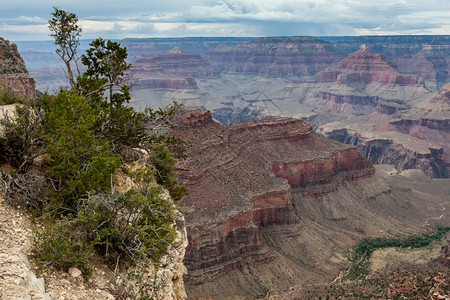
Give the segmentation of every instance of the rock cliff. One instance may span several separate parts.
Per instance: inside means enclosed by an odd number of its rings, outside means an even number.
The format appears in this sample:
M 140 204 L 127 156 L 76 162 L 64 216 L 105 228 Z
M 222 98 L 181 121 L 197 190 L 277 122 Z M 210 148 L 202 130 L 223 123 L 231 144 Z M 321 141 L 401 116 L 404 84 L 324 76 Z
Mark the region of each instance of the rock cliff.
M 178 76 L 191 78 L 194 77 L 217 77 L 218 73 L 218 70 L 213 68 L 210 64 L 199 55 L 190 53 L 183 52 L 178 46 L 172 49 L 163 53 L 152 55 L 143 55 L 133 63 L 133 70 L 135 73 L 149 76 L 164 75 Z
M 19 93 L 28 98 L 34 99 L 36 95 L 36 85 L 34 79 L 29 75 L 24 62 L 19 53 L 16 45 L 7 41 L 0 37 L 0 87 L 5 87 L 9 88 L 13 91 Z
M 446 177 L 450 176 L 450 89 L 450 84 L 445 84 L 439 93 L 433 94 L 423 101 L 414 106 L 410 110 L 397 113 L 395 119 L 389 122 L 389 128 L 395 131 L 412 136 L 424 141 L 428 141 L 436 144 L 442 147 L 442 157 L 444 161 L 443 165 L 447 168 Z
M 439 178 L 448 177 L 448 172 L 444 158 L 444 151 L 442 146 L 400 133 L 392 131 L 381 131 L 359 124 L 337 123 L 332 123 L 320 126 L 319 131 L 329 138 L 344 143 L 356 146 L 364 157 L 368 159 L 374 164 L 389 164 L 395 166 L 397 170 L 418 169 L 422 170 L 428 176 L 434 178 Z
M 248 43 L 242 43 L 235 46 L 228 46 L 222 45 L 205 55 L 206 59 L 216 66 L 222 71 L 226 72 L 251 75 L 261 75 L 269 77 L 279 77 L 292 75 L 297 76 L 311 76 L 324 69 L 330 64 L 338 60 L 340 56 L 330 43 L 311 37 L 271 37 L 269 38 L 256 38 Z
M 264 296 L 270 290 L 287 290 L 292 285 L 331 280 L 343 260 L 344 249 L 363 236 L 380 233 L 380 231 L 415 227 L 410 222 L 400 218 L 401 212 L 395 206 L 388 187 L 376 178 L 371 163 L 363 159 L 356 148 L 326 139 L 322 135 L 314 133 L 310 125 L 299 119 L 284 118 L 245 122 L 227 127 L 213 121 L 209 111 L 194 111 L 187 114 L 184 119 L 184 125 L 174 133 L 186 141 L 188 158 L 177 165 L 180 180 L 188 185 L 189 195 L 179 203 L 186 208 L 186 220 L 189 243 L 185 260 L 188 271 L 186 282 L 188 298 L 210 297 L 217 298 L 235 295 L 249 299 Z

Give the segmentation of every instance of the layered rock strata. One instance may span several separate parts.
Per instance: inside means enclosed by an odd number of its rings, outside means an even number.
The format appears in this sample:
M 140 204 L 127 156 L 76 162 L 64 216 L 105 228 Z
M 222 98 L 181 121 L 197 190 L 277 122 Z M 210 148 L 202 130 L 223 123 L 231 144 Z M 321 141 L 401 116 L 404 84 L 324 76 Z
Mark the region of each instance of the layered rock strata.
M 392 131 L 376 131 L 375 129 L 365 128 L 361 124 L 351 125 L 343 123 L 332 123 L 320 126 L 319 131 L 331 139 L 344 143 L 356 146 L 362 155 L 374 164 L 389 164 L 395 166 L 398 171 L 410 169 L 420 169 L 428 176 L 434 178 L 439 178 L 448 177 L 448 173 L 443 153 L 444 151 L 442 146 L 425 141 L 423 141 L 411 136 Z
M 319 83 L 330 83 L 328 88 L 323 89 L 314 96 L 306 99 L 304 103 L 313 106 L 319 113 L 337 118 L 366 115 L 376 112 L 388 114 L 393 114 L 402 108 L 407 108 L 407 104 L 413 100 L 418 99 L 428 94 L 422 78 L 416 75 L 402 74 L 380 54 L 370 52 L 364 44 L 360 49 L 335 65 L 317 74 L 313 80 Z M 327 118 L 333 121 L 332 117 Z
M 0 87 L 5 87 L 28 98 L 33 99 L 36 95 L 36 85 L 34 79 L 29 75 L 24 62 L 19 53 L 15 44 L 0 38 Z
M 133 63 L 133 73 L 137 80 L 134 88 L 145 89 L 158 89 L 162 90 L 179 89 L 197 89 L 195 78 L 213 78 L 219 75 L 218 70 L 214 68 L 198 54 L 187 53 L 182 51 L 178 46 L 164 53 L 143 55 Z
M 311 37 L 271 37 L 269 38 L 256 38 L 248 43 L 242 43 L 235 46 L 228 46 L 222 45 L 205 55 L 207 60 L 224 72 L 252 75 L 261 75 L 269 77 L 296 76 L 311 76 L 324 69 L 332 63 L 338 60 L 340 56 L 330 43 Z
M 366 44 L 368 49 L 371 51 L 385 55 L 401 72 L 418 75 L 424 79 L 428 87 L 434 90 L 439 89 L 450 80 L 450 35 L 429 35 L 423 36 L 417 35 L 415 36 L 364 36 L 345 39 L 334 43 L 335 48 L 340 52 L 345 53 L 350 53 L 356 51 L 361 44 Z
M 397 230 L 399 222 L 409 223 L 392 216 L 400 213 L 392 207 L 389 188 L 374 177 L 374 167 L 361 156 L 356 148 L 326 139 L 322 135 L 314 133 L 310 125 L 299 119 L 282 118 L 240 123 L 227 127 L 213 121 L 209 111 L 193 111 L 185 116 L 184 126 L 174 133 L 186 141 L 188 158 L 177 165 L 180 180 L 188 186 L 189 194 L 178 203 L 185 207 L 189 244 L 186 254 L 185 263 L 188 269 L 187 284 L 188 298 L 208 297 L 219 298 L 236 295 L 250 299 L 264 295 L 270 290 L 287 290 L 291 285 L 308 282 L 330 280 L 342 262 L 339 252 L 367 234 L 377 234 L 381 230 Z M 376 208 L 383 205 L 383 212 Z
M 359 82 L 365 84 L 376 81 L 386 84 L 395 84 L 408 85 L 423 84 L 423 79 L 416 75 L 403 74 L 396 70 L 386 59 L 383 55 L 370 52 L 366 45 L 362 45 L 360 49 L 353 53 L 349 54 L 347 58 L 341 61 L 335 66 L 317 74 L 316 80 L 323 81 L 337 81 L 338 83 Z
M 174 76 L 187 77 L 216 77 L 218 74 L 218 70 L 213 68 L 210 64 L 199 55 L 190 53 L 183 52 L 178 46 L 172 49 L 163 53 L 151 55 L 143 55 L 133 63 L 133 70 L 137 73 L 143 73 L 147 75 L 153 74 L 158 75 L 169 74 Z

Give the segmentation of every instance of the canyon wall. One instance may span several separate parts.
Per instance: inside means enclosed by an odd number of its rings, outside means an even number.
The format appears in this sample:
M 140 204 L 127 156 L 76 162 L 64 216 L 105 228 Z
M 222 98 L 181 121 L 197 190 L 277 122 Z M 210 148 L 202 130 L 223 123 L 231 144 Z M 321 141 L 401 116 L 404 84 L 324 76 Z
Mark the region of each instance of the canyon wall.
M 434 178 L 444 178 L 449 176 L 443 154 L 443 149 L 441 146 L 429 143 L 424 143 L 414 138 L 400 134 L 390 133 L 376 133 L 372 133 L 362 130 L 347 128 L 342 128 L 334 129 L 326 125 L 320 126 L 320 132 L 332 139 L 344 143 L 356 146 L 362 155 L 374 164 L 389 164 L 395 166 L 397 170 L 418 169 L 422 170 L 428 176 Z
M 186 112 L 182 126 L 174 133 L 186 141 L 188 158 L 179 162 L 177 168 L 180 180 L 188 186 L 189 194 L 178 203 L 186 209 L 186 220 L 189 243 L 186 253 L 185 264 L 189 271 L 185 281 L 189 299 L 202 297 L 223 298 L 233 295 L 250 299 L 264 296 L 270 290 L 287 290 L 291 285 L 332 280 L 342 262 L 344 250 L 363 236 L 379 234 L 379 230 L 397 230 L 401 228 L 415 228 L 410 221 L 391 217 L 400 213 L 398 209 L 386 214 L 383 209 L 393 206 L 389 188 L 374 176 L 375 171 L 371 163 L 363 158 L 355 147 L 335 142 L 313 132 L 311 126 L 302 120 L 289 118 L 267 119 L 225 126 L 213 121 L 209 111 Z M 383 212 L 377 209 L 381 204 Z
M 261 75 L 271 77 L 276 77 L 293 75 L 298 76 L 310 76 L 324 69 L 329 65 L 337 61 L 340 57 L 333 47 L 332 44 L 313 37 L 270 37 L 266 38 L 256 38 L 248 43 L 242 43 L 235 46 L 230 46 L 222 45 L 205 55 L 206 59 L 219 68 L 220 72 L 225 72 L 252 75 Z

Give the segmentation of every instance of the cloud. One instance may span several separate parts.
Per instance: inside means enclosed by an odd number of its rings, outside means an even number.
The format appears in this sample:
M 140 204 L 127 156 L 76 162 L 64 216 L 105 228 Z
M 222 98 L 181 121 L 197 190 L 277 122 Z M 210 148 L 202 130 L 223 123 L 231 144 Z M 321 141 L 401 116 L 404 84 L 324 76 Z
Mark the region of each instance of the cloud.
M 40 1 L 16 0 L 0 4 L 0 14 L 1 34 L 10 39 L 22 39 L 33 35 L 28 31 L 36 28 L 34 39 L 47 38 L 50 33 L 43 32 L 54 6 L 76 13 L 80 20 L 80 24 L 83 29 L 83 38 L 94 38 L 100 35 L 106 38 L 174 36 L 223 36 L 227 35 L 246 36 L 291 35 L 344 35 L 367 34 L 448 34 L 450 25 L 450 1 L 446 0 L 308 0 L 181 0 L 151 1 L 129 0 L 125 2 L 114 0 L 79 0 L 75 2 L 67 0 L 44 0 Z M 28 27 L 33 24 L 39 27 Z

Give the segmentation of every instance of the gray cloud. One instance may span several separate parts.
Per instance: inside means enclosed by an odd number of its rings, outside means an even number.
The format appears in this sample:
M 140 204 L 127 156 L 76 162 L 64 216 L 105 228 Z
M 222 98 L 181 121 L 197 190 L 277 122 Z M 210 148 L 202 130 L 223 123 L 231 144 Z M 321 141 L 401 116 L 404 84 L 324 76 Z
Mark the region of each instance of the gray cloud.
M 144 1 L 132 0 L 125 1 L 105 0 L 52 1 L 48 0 L 34 1 L 28 0 L 15 0 L 0 5 L 0 33 L 6 38 L 12 40 L 39 39 L 50 39 L 46 25 L 53 6 L 73 12 L 79 16 L 84 38 L 93 38 L 100 36 L 107 38 L 175 36 L 256 36 L 279 35 L 349 35 L 372 34 L 450 34 L 450 1 L 444 0 L 318 0 L 193 0 Z

